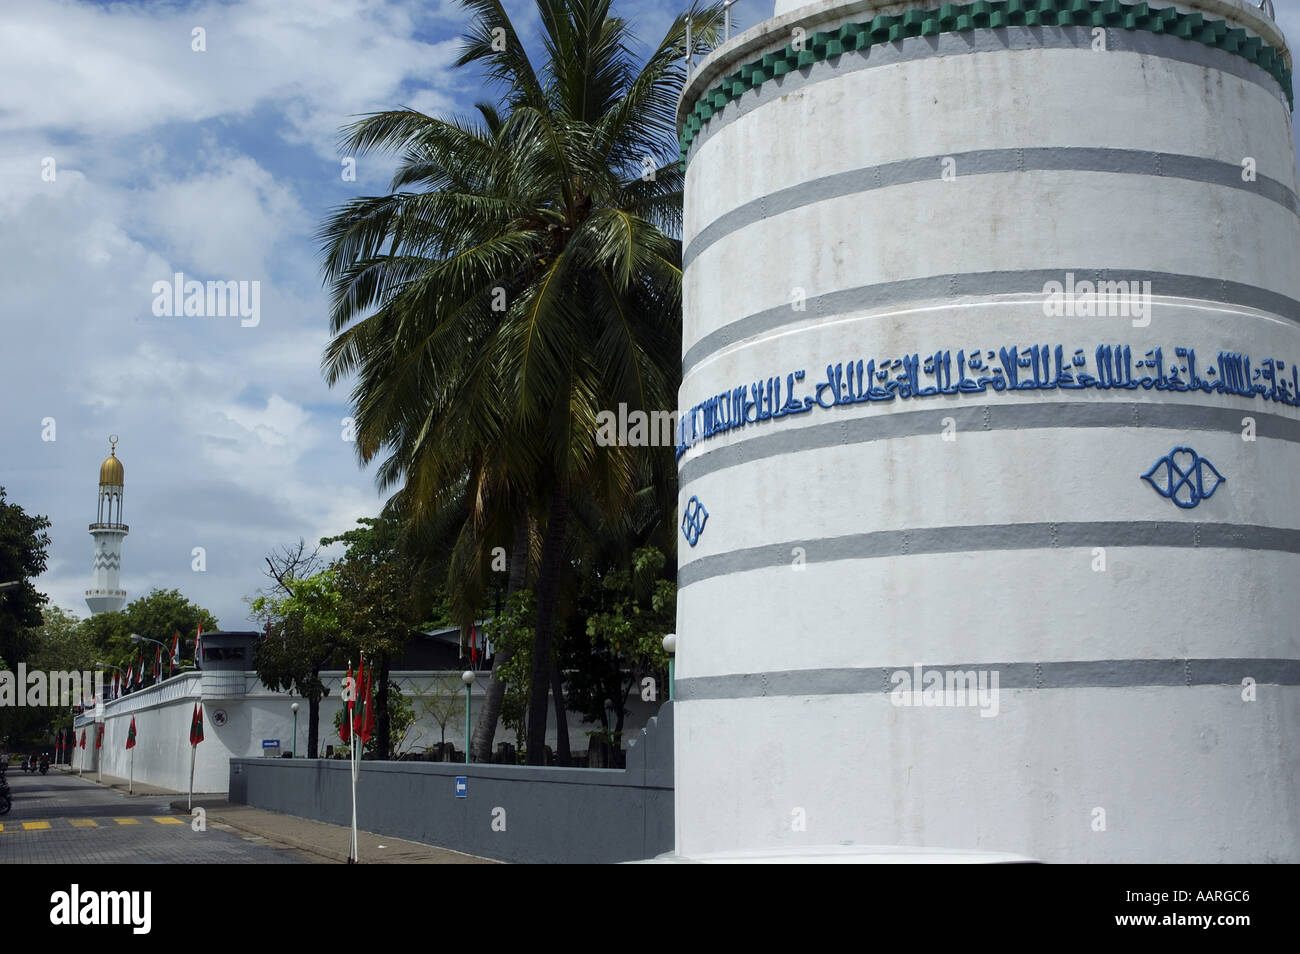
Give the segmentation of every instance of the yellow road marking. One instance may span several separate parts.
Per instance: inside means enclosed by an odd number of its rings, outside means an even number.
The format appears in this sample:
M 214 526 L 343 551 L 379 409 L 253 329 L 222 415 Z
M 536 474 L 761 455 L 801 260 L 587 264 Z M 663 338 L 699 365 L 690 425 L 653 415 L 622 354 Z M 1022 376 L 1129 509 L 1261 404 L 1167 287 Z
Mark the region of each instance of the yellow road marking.
M 114 821 L 119 825 L 136 825 L 141 824 L 137 818 L 115 818 Z
M 91 819 L 69 819 L 70 823 L 73 827 L 80 828 L 91 828 L 98 827 L 98 823 Z
M 0 833 L 3 833 L 5 830 L 4 823 L 0 823 Z
M 156 816 L 152 818 L 156 823 L 166 825 L 176 825 L 185 824 L 182 820 L 174 817 L 164 816 Z
M 21 823 L 24 830 L 43 830 L 50 829 L 52 825 L 47 821 L 32 821 Z

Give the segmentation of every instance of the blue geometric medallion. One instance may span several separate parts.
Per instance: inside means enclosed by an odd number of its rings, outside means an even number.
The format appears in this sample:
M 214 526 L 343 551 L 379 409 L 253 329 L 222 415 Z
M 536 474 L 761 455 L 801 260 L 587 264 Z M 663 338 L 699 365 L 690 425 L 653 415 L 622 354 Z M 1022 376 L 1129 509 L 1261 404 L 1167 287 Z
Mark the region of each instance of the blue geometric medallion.
M 1173 501 L 1179 508 L 1188 509 L 1196 507 L 1201 500 L 1210 498 L 1225 479 L 1207 459 L 1202 457 L 1191 447 L 1179 446 L 1172 449 L 1169 454 L 1159 459 L 1141 479 L 1148 481 L 1158 494 Z
M 691 547 L 696 545 L 707 521 L 708 512 L 696 496 L 692 496 L 686 505 L 681 526 L 684 535 Z

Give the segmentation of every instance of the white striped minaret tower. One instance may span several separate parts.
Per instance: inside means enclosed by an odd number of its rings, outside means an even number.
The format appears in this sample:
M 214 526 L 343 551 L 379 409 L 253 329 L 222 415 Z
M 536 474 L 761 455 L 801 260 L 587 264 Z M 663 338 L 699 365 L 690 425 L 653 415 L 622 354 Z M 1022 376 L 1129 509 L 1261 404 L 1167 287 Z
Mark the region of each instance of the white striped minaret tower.
M 126 599 L 126 591 L 120 587 L 120 575 L 122 543 L 130 528 L 122 521 L 124 469 L 114 453 L 118 435 L 110 435 L 111 454 L 100 467 L 97 520 L 89 525 L 89 531 L 94 540 L 93 577 L 92 588 L 86 591 L 85 598 L 92 615 L 121 609 Z

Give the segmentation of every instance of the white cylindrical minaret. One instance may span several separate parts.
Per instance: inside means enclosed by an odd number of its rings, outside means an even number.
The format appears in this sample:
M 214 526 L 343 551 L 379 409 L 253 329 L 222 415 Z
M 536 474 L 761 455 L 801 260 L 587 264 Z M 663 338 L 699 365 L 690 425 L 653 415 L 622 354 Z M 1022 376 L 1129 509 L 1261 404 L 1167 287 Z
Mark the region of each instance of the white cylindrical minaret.
M 774 16 L 723 45 L 694 69 L 679 106 L 686 177 L 678 630 L 675 726 L 677 852 L 685 856 L 875 845 L 1010 852 L 1049 861 L 1152 862 L 1300 861 L 1300 398 L 1300 205 L 1292 130 L 1291 56 L 1275 21 L 1255 0 L 1183 0 L 1167 5 L 1100 0 L 1018 0 L 945 5 L 934 0 L 781 0 Z
M 126 591 L 120 587 L 120 575 L 122 543 L 130 528 L 122 521 L 124 468 L 115 455 L 116 434 L 110 437 L 110 455 L 100 467 L 97 520 L 88 527 L 94 541 L 93 574 L 92 588 L 86 590 L 85 599 L 92 614 L 120 610 L 126 601 Z

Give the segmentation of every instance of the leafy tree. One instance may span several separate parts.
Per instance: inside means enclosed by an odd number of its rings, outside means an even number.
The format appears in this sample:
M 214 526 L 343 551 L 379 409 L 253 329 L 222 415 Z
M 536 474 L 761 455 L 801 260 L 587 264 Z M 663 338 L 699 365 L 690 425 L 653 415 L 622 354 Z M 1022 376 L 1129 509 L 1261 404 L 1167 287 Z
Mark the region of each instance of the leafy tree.
M 467 523 L 471 565 L 481 565 L 487 524 L 512 527 L 529 512 L 541 531 L 527 722 L 528 760 L 541 763 L 553 669 L 553 641 L 574 499 L 588 496 L 609 513 L 630 507 L 642 466 L 666 460 L 636 447 L 602 447 L 595 436 L 598 411 L 620 406 L 650 411 L 674 408 L 680 375 L 681 197 L 683 174 L 676 151 L 675 106 L 684 77 L 686 15 L 678 16 L 644 65 L 633 61 L 628 24 L 611 13 L 612 0 L 538 0 L 546 59 L 536 66 L 499 0 L 461 0 L 474 17 L 458 64 L 480 64 L 503 91 L 498 104 L 479 103 L 477 121 L 454 122 L 403 109 L 374 114 L 348 128 L 343 147 L 354 154 L 383 150 L 403 157 L 389 195 L 353 199 L 324 226 L 326 280 L 332 287 L 331 341 L 324 360 L 330 383 L 355 374 L 354 400 L 361 460 L 390 452 L 379 473 L 381 483 L 404 483 L 416 506 L 438 511 L 456 499 L 479 524 Z M 696 51 L 716 41 L 721 7 L 691 8 Z
M 493 642 L 498 657 L 507 660 L 499 665 L 499 677 L 504 687 L 501 709 L 501 721 L 518 738 L 520 754 L 526 756 L 526 749 L 529 688 L 529 676 L 532 670 L 532 655 L 534 644 L 535 597 L 531 590 L 521 590 L 511 596 L 502 612 L 489 622 L 485 628 L 487 637 Z
M 95 652 L 85 621 L 56 605 L 44 609 L 42 623 L 24 633 L 24 640 L 31 648 L 26 663 L 28 671 L 91 673 L 93 679 Z M 0 706 L 0 736 L 11 746 L 47 743 L 58 729 L 72 727 L 68 708 L 73 699 L 56 699 L 50 686 L 47 707 Z M 82 689 L 88 697 L 93 691 L 93 685 Z M 7 668 L 1 662 L 0 669 Z M 21 691 L 26 687 L 16 686 Z
M 0 590 L 0 658 L 14 671 L 18 663 L 25 660 L 33 647 L 33 629 L 42 623 L 42 608 L 49 600 L 29 582 L 46 570 L 50 540 L 47 530 L 51 525 L 47 517 L 29 515 L 17 504 L 7 502 L 5 489 L 0 485 L 0 584 L 16 583 L 20 585 Z
M 656 687 L 666 686 L 667 654 L 662 648 L 662 638 L 676 627 L 676 584 L 671 572 L 665 573 L 666 557 L 655 547 L 642 547 L 632 554 L 631 566 L 588 579 L 583 596 L 586 640 L 573 640 L 573 648 L 565 658 L 570 705 L 583 714 L 584 722 L 601 723 L 603 739 L 620 749 L 628 695 L 646 677 L 654 678 Z M 614 723 L 610 725 L 604 703 L 607 699 L 613 702 Z
M 376 752 L 391 752 L 394 729 L 388 702 L 395 698 L 389 678 L 391 659 L 402 652 L 409 640 L 422 610 L 417 568 L 401 549 L 403 530 L 400 522 L 390 517 L 358 520 L 362 526 L 338 536 L 322 539 L 322 546 L 342 541 L 347 548 L 344 556 L 333 565 L 341 597 L 339 605 L 340 622 L 348 644 L 377 668 L 376 715 Z
M 320 700 L 330 693 L 320 675 L 323 670 L 337 661 L 345 646 L 341 616 L 342 596 L 334 570 L 328 569 L 300 579 L 286 577 L 282 594 L 261 594 L 251 601 L 252 614 L 268 628 L 268 633 L 255 648 L 254 665 L 262 682 L 272 690 L 294 692 L 308 701 L 308 758 L 318 758 Z
M 155 588 L 146 595 L 135 599 L 120 611 L 97 614 L 85 621 L 91 642 L 97 651 L 97 658 L 125 670 L 143 659 L 146 668 L 145 683 L 150 680 L 151 661 L 156 660 L 158 648 L 151 643 L 137 644 L 130 641 L 132 633 L 165 643 L 163 679 L 170 671 L 170 652 L 174 635 L 179 633 L 181 638 L 180 655 L 182 669 L 193 665 L 194 641 L 200 622 L 206 632 L 219 630 L 219 621 L 210 611 L 190 601 L 176 589 L 164 590 Z
M 440 745 L 446 747 L 446 726 L 460 713 L 464 711 L 463 687 L 459 680 L 449 677 L 443 677 L 436 680 L 427 687 L 411 686 L 412 700 L 415 709 L 420 716 L 427 717 L 439 726 L 440 734 Z

